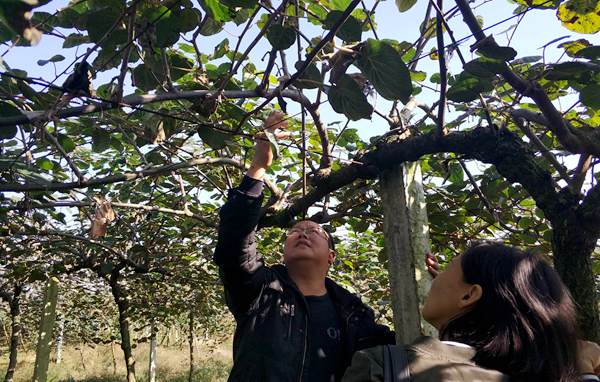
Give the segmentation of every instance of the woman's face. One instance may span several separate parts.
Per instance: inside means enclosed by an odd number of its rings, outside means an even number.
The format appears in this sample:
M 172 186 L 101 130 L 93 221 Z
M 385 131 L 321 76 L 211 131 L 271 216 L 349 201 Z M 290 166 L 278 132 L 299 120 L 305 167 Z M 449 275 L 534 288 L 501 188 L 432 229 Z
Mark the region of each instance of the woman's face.
M 422 311 L 423 318 L 439 330 L 442 327 L 451 319 L 461 313 L 470 309 L 481 297 L 482 290 L 480 286 L 466 283 L 463 277 L 463 273 L 461 265 L 461 256 L 457 256 L 449 263 L 444 271 L 440 273 L 433 281 Z

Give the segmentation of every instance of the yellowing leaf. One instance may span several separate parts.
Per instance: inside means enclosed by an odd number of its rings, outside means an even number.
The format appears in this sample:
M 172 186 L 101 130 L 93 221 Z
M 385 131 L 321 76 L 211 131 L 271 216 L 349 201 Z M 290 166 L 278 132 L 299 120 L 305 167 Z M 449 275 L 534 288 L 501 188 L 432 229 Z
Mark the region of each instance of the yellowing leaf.
M 593 34 L 600 31 L 600 1 L 596 0 L 570 0 L 562 4 L 561 4 L 557 11 L 557 16 L 562 22 L 565 27 L 570 30 L 581 33 L 589 34 Z
M 591 45 L 590 44 L 586 39 L 579 39 L 577 40 L 564 42 L 557 46 L 565 49 L 566 54 L 570 57 L 576 57 L 576 54 L 581 50 Z
M 116 219 L 116 215 L 113 210 L 111 204 L 101 195 L 94 196 L 94 200 L 96 203 L 96 210 L 92 221 L 90 233 L 90 237 L 93 239 L 104 236 L 106 233 L 108 224 Z
M 524 5 L 531 8 L 555 8 L 559 5 L 560 1 L 561 0 L 514 0 L 519 4 Z

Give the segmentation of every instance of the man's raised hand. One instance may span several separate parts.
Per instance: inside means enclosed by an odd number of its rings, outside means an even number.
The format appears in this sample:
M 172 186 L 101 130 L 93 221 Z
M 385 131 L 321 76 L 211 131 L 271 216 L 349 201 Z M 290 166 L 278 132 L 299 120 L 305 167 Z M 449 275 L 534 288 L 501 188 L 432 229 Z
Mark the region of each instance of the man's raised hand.
M 286 129 L 288 124 L 284 114 L 274 110 L 265 121 L 263 129 L 260 133 L 256 135 L 255 154 L 251 165 L 246 174 L 248 176 L 255 179 L 262 180 L 266 171 L 273 161 L 273 154 L 269 140 L 266 136 L 265 132 L 270 132 L 276 139 L 287 138 L 292 134 L 286 131 L 277 131 Z

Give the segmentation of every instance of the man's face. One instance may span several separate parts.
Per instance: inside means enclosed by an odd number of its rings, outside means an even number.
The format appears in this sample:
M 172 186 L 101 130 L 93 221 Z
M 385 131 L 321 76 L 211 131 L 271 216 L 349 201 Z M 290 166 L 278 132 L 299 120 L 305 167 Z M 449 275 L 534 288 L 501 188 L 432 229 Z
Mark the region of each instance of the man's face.
M 284 262 L 289 266 L 299 262 L 304 262 L 314 264 L 318 269 L 322 269 L 326 272 L 328 268 L 333 262 L 335 258 L 335 252 L 329 248 L 329 234 L 316 223 L 311 221 L 306 220 L 298 223 L 289 230 L 285 240 L 284 251 Z

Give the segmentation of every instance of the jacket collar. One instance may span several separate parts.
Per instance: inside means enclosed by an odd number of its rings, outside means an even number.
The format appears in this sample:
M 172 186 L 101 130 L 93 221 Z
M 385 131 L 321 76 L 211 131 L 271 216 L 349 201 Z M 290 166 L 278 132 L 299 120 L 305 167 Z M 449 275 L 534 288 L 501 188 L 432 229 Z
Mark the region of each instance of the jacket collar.
M 432 337 L 423 336 L 418 338 L 409 346 L 418 353 L 425 353 L 428 357 L 433 358 L 441 359 L 445 361 L 456 363 L 462 363 L 476 365 L 472 360 L 476 356 L 476 351 L 473 347 L 467 346 L 469 347 L 454 346 L 450 344 L 446 344 Z
M 353 307 L 357 305 L 362 305 L 362 303 L 358 297 L 345 289 L 326 276 L 325 285 L 327 290 L 333 302 L 341 308 L 342 313 L 348 310 L 352 310 Z M 291 278 L 285 265 L 281 264 L 277 264 L 271 267 L 271 268 L 279 277 L 284 283 L 302 296 L 302 294 L 297 286 Z

